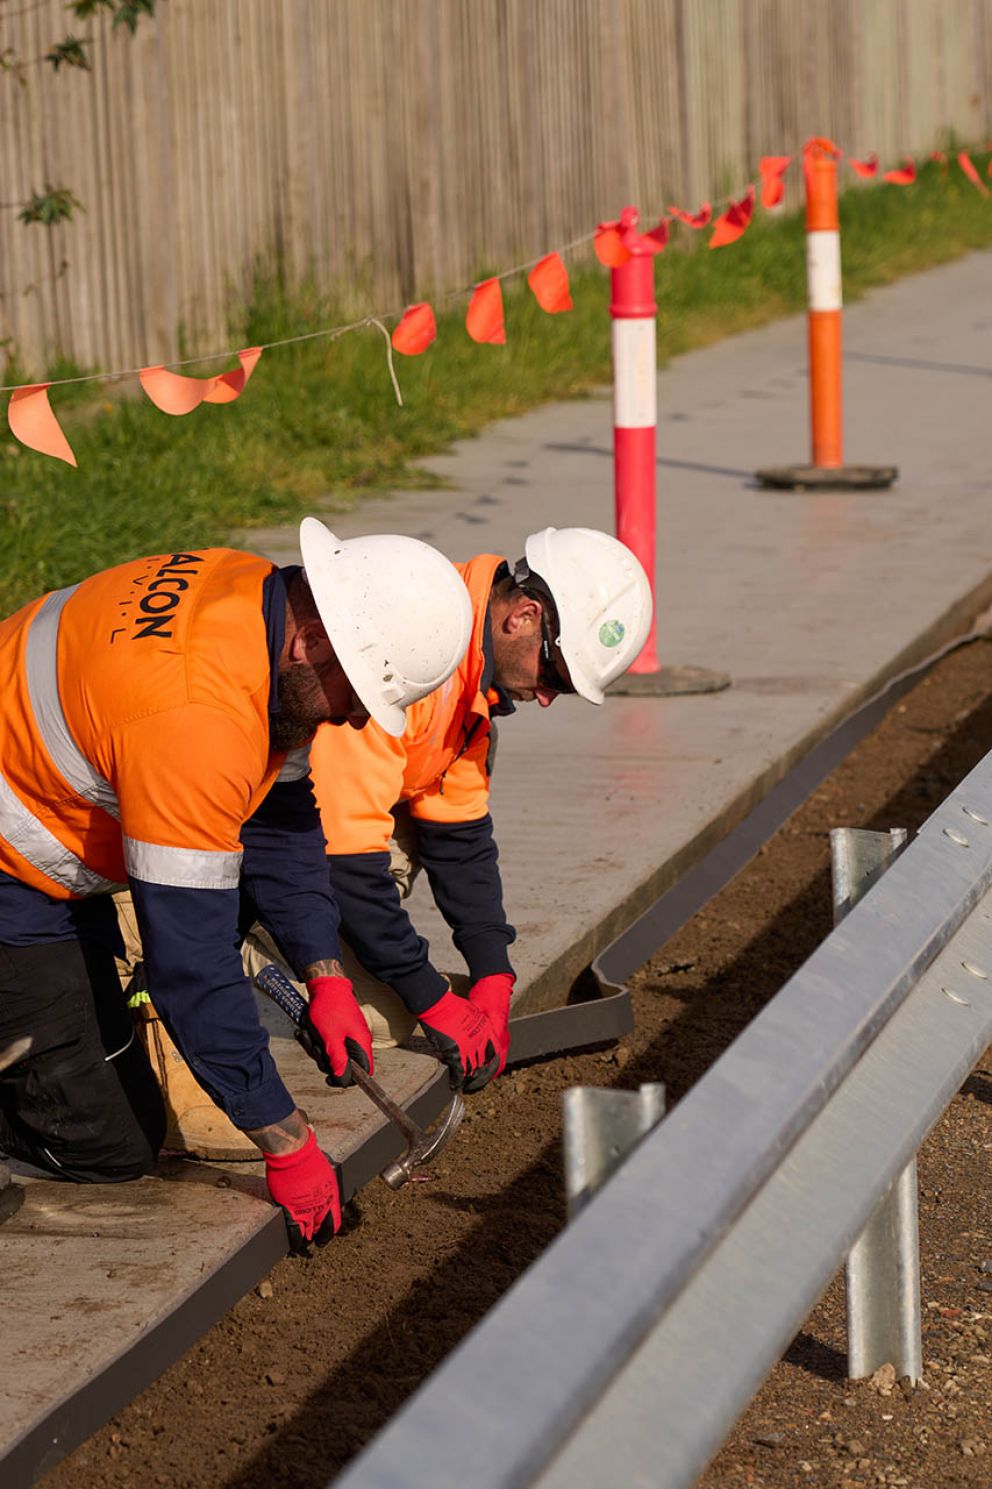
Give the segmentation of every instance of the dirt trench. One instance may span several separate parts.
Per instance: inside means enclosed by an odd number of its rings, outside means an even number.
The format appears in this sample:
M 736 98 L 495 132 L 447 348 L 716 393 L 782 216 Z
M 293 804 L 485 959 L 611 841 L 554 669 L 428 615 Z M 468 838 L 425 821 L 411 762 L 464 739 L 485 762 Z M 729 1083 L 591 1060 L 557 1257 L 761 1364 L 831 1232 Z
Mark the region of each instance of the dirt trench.
M 916 829 L 992 745 L 992 642 L 979 641 L 950 655 L 904 699 L 731 883 L 632 979 L 637 1025 L 634 1035 L 614 1050 L 558 1060 L 509 1075 L 474 1100 L 464 1129 L 431 1177 L 394 1194 L 378 1183 L 364 1191 L 346 1233 L 308 1263 L 287 1259 L 151 1387 L 44 1479 L 45 1489 L 114 1489 L 141 1484 L 183 1489 L 308 1489 L 326 1485 L 554 1237 L 564 1222 L 560 1140 L 561 1092 L 573 1083 L 632 1088 L 646 1080 L 664 1080 L 672 1100 L 681 1097 L 831 929 L 828 833 L 836 826 Z M 784 1489 L 801 1484 L 841 1489 L 880 1484 L 919 1489 L 992 1483 L 992 1068 L 987 1055 L 954 1101 L 920 1153 L 925 1387 L 907 1394 L 887 1380 L 854 1385 L 845 1380 L 843 1296 L 836 1279 L 700 1483 L 701 1489 Z

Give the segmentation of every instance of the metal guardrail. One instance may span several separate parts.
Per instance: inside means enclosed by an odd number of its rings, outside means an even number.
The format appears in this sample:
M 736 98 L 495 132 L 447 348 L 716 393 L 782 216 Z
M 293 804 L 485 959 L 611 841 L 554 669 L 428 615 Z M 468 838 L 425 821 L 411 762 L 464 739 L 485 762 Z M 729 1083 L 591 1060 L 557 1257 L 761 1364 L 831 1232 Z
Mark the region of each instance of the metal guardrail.
M 611 1482 L 685 1489 L 703 1468 L 913 1157 L 918 1147 L 992 1037 L 992 755 L 966 778 L 862 900 L 666 1119 L 649 1134 L 547 1251 L 336 1482 L 337 1489 L 459 1489 L 469 1473 L 475 1489 L 592 1489 Z

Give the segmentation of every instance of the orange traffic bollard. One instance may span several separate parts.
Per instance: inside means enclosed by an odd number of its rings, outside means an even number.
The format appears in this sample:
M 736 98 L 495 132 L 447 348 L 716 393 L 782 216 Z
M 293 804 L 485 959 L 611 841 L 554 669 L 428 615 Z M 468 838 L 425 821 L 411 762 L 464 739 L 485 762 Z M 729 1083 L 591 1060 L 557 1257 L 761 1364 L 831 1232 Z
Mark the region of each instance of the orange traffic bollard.
M 837 204 L 836 159 L 827 150 L 806 146 L 803 162 L 805 179 L 810 413 L 813 466 L 824 468 L 841 468 L 843 461 L 842 371 L 841 367 L 842 303 L 839 220 Z
M 819 137 L 808 140 L 803 151 L 806 242 L 811 465 L 762 469 L 756 473 L 762 485 L 784 489 L 868 489 L 889 487 L 899 474 L 894 466 L 844 466 L 843 451 L 842 328 L 842 285 L 837 186 L 837 147 L 830 141 Z
M 614 481 L 616 536 L 637 556 L 649 579 L 655 599 L 657 360 L 654 256 L 658 246 L 638 232 L 639 216 L 636 207 L 624 207 L 618 223 L 627 258 L 611 268 L 611 305 L 614 384 Z M 730 685 L 729 675 L 696 666 L 661 666 L 656 638 L 657 602 L 650 631 L 642 651 L 626 673 L 609 685 L 611 695 L 668 696 L 721 691 Z

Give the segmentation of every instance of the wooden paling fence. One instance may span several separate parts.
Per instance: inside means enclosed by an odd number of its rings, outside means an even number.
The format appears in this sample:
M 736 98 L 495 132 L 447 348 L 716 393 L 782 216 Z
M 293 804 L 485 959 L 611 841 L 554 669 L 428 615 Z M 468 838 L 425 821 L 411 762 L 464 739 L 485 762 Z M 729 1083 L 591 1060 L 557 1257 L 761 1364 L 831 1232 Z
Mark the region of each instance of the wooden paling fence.
M 88 367 L 130 368 L 227 346 L 257 271 L 281 270 L 291 286 L 308 279 L 360 306 L 387 311 L 534 256 L 589 231 L 630 200 L 647 212 L 738 191 L 753 177 L 760 154 L 793 152 L 810 133 L 831 135 L 853 154 L 877 150 L 886 162 L 942 144 L 947 132 L 981 142 L 991 128 L 992 0 L 163 0 L 133 38 L 101 21 L 73 22 L 59 0 L 0 0 L 0 46 L 27 60 L 23 82 L 0 72 L 0 334 L 35 373 L 57 351 Z M 17 222 L 16 205 L 47 184 L 69 186 L 87 210 L 53 229 Z M 58 72 L 37 60 L 70 30 L 95 35 L 93 72 Z

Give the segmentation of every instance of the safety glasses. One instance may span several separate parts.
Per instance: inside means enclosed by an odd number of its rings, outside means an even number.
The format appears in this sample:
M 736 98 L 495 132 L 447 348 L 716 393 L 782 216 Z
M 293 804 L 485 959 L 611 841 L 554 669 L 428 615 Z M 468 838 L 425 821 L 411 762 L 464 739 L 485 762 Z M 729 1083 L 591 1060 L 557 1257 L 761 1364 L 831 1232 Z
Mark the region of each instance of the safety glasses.
M 538 672 L 538 682 L 545 688 L 560 694 L 575 694 L 576 690 L 571 681 L 558 668 L 555 661 L 554 652 L 555 641 L 547 612 L 548 608 L 546 603 L 542 603 L 541 620 L 542 640 Z

